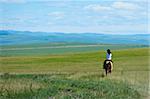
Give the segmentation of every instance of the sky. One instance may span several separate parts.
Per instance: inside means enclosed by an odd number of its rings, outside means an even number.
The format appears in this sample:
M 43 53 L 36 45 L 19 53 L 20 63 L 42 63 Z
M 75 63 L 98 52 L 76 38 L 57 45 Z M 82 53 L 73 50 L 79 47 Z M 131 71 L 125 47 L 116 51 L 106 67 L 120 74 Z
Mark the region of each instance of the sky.
M 0 30 L 10 30 L 29 31 L 33 31 L 54 32 L 77 33 L 94 33 L 115 34 L 144 34 L 148 33 L 148 0 L 0 0 Z

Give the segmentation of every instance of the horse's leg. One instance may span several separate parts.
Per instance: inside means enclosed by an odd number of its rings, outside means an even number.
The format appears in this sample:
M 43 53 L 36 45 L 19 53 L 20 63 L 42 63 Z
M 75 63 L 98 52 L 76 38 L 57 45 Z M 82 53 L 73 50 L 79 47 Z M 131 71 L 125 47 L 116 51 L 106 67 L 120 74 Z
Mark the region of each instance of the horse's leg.
M 110 64 L 109 73 L 111 73 L 111 66 Z
M 111 69 L 110 68 L 109 73 L 111 73 Z
M 105 71 L 107 77 L 107 68 L 105 68 Z

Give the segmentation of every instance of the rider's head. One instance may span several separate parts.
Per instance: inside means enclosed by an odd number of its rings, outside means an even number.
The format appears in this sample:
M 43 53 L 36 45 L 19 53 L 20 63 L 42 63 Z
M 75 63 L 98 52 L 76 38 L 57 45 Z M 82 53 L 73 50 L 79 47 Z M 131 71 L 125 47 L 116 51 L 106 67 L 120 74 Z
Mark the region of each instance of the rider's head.
M 110 49 L 107 49 L 107 53 L 110 54 L 111 53 Z

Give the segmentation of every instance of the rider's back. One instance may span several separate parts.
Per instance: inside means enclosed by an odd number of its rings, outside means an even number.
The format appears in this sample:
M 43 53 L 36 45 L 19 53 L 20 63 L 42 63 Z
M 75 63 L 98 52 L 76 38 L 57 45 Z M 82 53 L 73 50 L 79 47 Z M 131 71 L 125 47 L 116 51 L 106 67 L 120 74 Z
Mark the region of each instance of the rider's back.
M 112 54 L 111 53 L 107 53 L 106 58 L 107 60 L 111 60 L 112 58 Z

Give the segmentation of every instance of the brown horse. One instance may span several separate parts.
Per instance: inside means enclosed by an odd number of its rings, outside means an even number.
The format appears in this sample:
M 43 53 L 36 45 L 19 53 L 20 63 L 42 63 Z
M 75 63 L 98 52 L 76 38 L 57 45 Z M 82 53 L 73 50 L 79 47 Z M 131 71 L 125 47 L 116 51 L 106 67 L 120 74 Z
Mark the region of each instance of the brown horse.
M 112 65 L 111 61 L 107 61 L 104 67 L 106 75 L 106 77 L 108 73 L 111 73 L 112 69 L 111 70 L 112 66 L 110 65 Z

